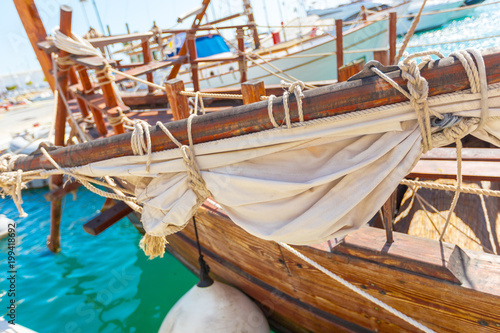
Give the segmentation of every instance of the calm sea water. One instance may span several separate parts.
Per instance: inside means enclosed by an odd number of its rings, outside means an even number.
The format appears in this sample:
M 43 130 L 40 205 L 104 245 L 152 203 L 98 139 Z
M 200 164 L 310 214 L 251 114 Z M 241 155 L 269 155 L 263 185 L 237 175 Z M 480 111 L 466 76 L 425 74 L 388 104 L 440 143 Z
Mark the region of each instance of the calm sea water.
M 80 188 L 75 202 L 70 195 L 65 198 L 62 225 L 62 252 L 56 255 L 48 251 L 45 244 L 50 226 L 50 204 L 42 197 L 46 190 L 33 190 L 24 192 L 25 209 L 30 216 L 20 220 L 12 200 L 0 199 L 0 212 L 17 221 L 17 272 L 16 298 L 18 302 L 16 322 L 40 332 L 157 332 L 163 318 L 176 301 L 198 280 L 169 254 L 162 259 L 148 260 L 138 247 L 140 236 L 127 220 L 122 220 L 97 237 L 86 234 L 81 226 L 100 209 L 104 200 Z M 476 10 L 475 16 L 451 22 L 442 28 L 417 34 L 410 45 L 446 42 L 487 36 L 500 35 L 500 5 L 491 5 Z M 437 49 L 446 55 L 455 50 L 469 47 L 486 48 L 498 45 L 500 41 L 499 37 L 460 43 L 424 47 L 410 48 L 410 53 L 427 49 Z M 0 266 L 4 270 L 0 276 L 0 314 L 6 313 L 8 282 L 5 275 L 7 242 L 3 239 L 0 243 Z
M 164 317 L 176 301 L 197 282 L 197 278 L 168 253 L 163 259 L 148 260 L 137 245 L 141 237 L 127 219 L 122 220 L 98 236 L 87 235 L 81 226 L 101 208 L 104 199 L 80 188 L 75 202 L 71 195 L 65 198 L 61 229 L 62 251 L 55 255 L 48 250 L 45 243 L 50 230 L 50 204 L 42 197 L 46 190 L 32 190 L 23 192 L 24 207 L 29 216 L 23 219 L 19 218 L 12 200 L 0 200 L 0 212 L 17 221 L 17 268 L 16 299 L 18 303 L 16 322 L 40 332 L 157 332 Z M 2 296 L 0 303 L 1 314 L 6 313 L 8 284 L 5 273 L 7 265 L 6 253 L 7 243 L 5 239 L 0 242 L 0 266 L 2 270 L 0 281 L 0 292 Z

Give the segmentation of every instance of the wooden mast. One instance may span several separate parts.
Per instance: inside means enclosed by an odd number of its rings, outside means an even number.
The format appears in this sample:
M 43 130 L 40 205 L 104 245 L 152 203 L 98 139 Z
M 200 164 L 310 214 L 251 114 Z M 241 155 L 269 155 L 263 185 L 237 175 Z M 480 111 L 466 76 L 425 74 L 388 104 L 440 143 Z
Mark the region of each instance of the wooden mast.
M 249 25 L 253 25 L 252 30 L 253 37 L 254 41 L 255 49 L 259 49 L 260 47 L 260 41 L 259 36 L 255 22 L 254 16 L 253 14 L 253 10 L 249 0 L 243 0 L 244 9 L 247 16 Z
M 36 6 L 33 0 L 13 0 L 25 30 L 44 74 L 53 92 L 55 88 L 55 83 L 53 75 L 51 74 L 52 68 L 52 61 L 51 56 L 44 51 L 38 48 L 37 43 L 46 40 L 47 35 Z
M 195 30 L 200 24 L 205 14 L 207 9 L 210 2 L 210 0 L 203 0 L 202 4 L 203 8 L 200 13 L 197 14 L 195 18 L 191 27 L 192 30 Z M 189 32 L 187 35 L 186 33 L 186 38 L 178 54 L 178 56 L 184 56 L 187 54 L 188 48 L 188 38 Z M 168 80 L 174 79 L 177 75 L 180 69 L 181 65 L 182 64 L 175 64 L 172 68 L 172 69 L 168 77 Z M 195 34 L 195 31 L 191 33 Z
M 359 80 L 345 82 L 306 91 L 302 100 L 305 120 L 311 120 L 374 107 L 402 102 L 408 99 L 382 79 L 375 75 Z M 208 114 L 197 120 L 193 120 L 192 129 L 193 140 L 195 144 L 252 133 L 272 128 L 268 113 L 267 102 L 263 101 Z M 131 133 L 124 134 L 60 149 L 49 153 L 61 167 L 73 167 L 113 158 L 133 155 L 130 144 Z M 420 72 L 429 82 L 429 97 L 471 88 L 468 78 L 462 65 L 451 56 L 434 62 L 432 70 L 426 67 Z M 42 155 L 21 157 L 15 161 L 15 169 L 31 170 L 40 169 L 53 169 L 52 164 Z M 483 54 L 489 84 L 500 82 L 500 53 Z M 156 127 L 151 130 L 152 151 L 178 148 L 165 135 L 161 129 Z M 165 124 L 172 134 L 183 144 L 188 144 L 186 119 Z M 285 114 L 281 97 L 273 101 L 273 111 L 275 119 L 283 119 Z M 294 96 L 290 96 L 291 121 L 298 121 L 297 104 Z M 387 74 L 405 89 L 406 83 L 400 76 L 400 70 Z

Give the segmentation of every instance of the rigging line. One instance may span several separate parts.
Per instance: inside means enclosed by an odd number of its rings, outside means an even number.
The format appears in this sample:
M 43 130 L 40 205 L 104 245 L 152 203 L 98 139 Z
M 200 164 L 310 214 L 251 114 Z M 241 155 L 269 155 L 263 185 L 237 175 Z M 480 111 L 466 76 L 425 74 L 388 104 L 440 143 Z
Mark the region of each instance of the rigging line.
M 277 243 L 304 261 L 328 276 L 338 282 L 352 291 L 369 300 L 396 316 L 400 318 L 411 325 L 419 329 L 424 332 L 429 333 L 436 333 L 427 327 L 397 310 L 380 300 L 376 298 L 352 284 L 336 274 L 328 270 L 321 265 L 298 251 L 287 244 L 282 242 Z

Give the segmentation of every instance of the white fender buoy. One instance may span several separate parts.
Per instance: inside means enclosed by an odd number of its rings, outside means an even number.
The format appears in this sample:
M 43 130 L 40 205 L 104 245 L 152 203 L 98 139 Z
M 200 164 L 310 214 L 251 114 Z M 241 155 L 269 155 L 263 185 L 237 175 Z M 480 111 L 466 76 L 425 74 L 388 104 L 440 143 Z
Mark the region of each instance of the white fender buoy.
M 212 332 L 225 333 L 246 333 L 269 333 L 270 329 L 267 321 L 261 310 L 250 298 L 240 291 L 232 287 L 214 280 L 214 283 L 208 287 L 201 287 L 195 286 L 186 293 L 174 306 L 169 312 L 165 318 L 158 333 Z
M 7 333 L 38 333 L 34 331 L 18 324 L 19 323 L 11 324 L 4 317 L 0 317 L 0 332 Z
M 15 222 L 4 215 L 2 214 L 0 214 L 0 239 L 6 238 L 8 236 L 9 232 L 9 224 L 13 225 Z

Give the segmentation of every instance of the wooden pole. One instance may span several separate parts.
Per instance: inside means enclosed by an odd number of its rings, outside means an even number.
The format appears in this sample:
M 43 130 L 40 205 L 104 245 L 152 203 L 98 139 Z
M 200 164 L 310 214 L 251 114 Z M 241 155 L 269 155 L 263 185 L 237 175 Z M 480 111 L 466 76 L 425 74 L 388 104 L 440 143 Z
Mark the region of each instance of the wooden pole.
M 362 19 L 363 21 L 367 21 L 367 17 L 366 8 L 363 4 L 361 7 L 361 11 Z
M 184 83 L 181 79 L 174 79 L 166 82 L 165 84 L 166 92 L 170 107 L 172 111 L 174 120 L 178 120 L 186 118 L 190 116 L 190 111 L 188 103 L 187 96 L 181 95 L 180 92 L 185 90 Z
M 302 100 L 305 120 L 317 119 L 360 110 L 407 101 L 406 97 L 378 76 L 374 75 L 365 79 L 331 85 L 306 91 Z M 273 128 L 268 113 L 267 102 L 263 101 L 206 114 L 193 119 L 192 128 L 193 141 L 195 144 L 247 134 Z M 118 157 L 134 155 L 130 146 L 131 132 L 121 135 L 63 148 L 50 152 L 55 161 L 62 167 L 73 167 Z M 470 85 L 467 75 L 461 63 L 452 56 L 432 62 L 433 68 L 424 67 L 420 72 L 427 80 L 429 85 L 429 97 L 469 89 Z M 42 154 L 18 158 L 13 169 L 33 170 L 38 169 L 54 169 L 52 165 Z M 500 82 L 500 53 L 483 54 L 489 84 Z M 158 127 L 151 129 L 152 151 L 177 148 Z M 164 124 L 182 144 L 188 144 L 186 119 Z M 276 119 L 283 119 L 285 115 L 282 98 L 278 97 L 273 102 L 273 114 Z M 295 98 L 292 94 L 289 105 L 292 123 L 299 120 Z M 386 74 L 406 90 L 406 83 L 400 76 L 400 70 Z
M 105 136 L 108 132 L 106 126 L 102 113 L 98 110 L 96 108 L 90 107 L 90 110 L 93 116 L 94 122 L 96 126 L 97 131 L 101 136 Z M 88 95 L 93 87 L 93 85 L 88 74 L 87 69 L 83 66 L 79 66 L 77 70 L 79 75 L 83 90 L 83 95 Z
M 146 39 L 142 41 L 142 48 L 144 64 L 149 64 L 152 60 L 149 39 Z M 146 76 L 148 82 L 154 83 L 154 75 L 152 71 L 151 73 L 147 73 Z M 150 93 L 154 92 L 154 88 L 150 86 L 148 86 L 148 90 Z
M 341 19 L 337 19 L 336 21 L 335 19 L 336 35 L 336 49 L 337 71 L 337 79 L 339 76 L 339 70 L 343 65 L 344 60 L 343 59 L 343 22 Z
M 39 42 L 45 41 L 47 35 L 41 19 L 36 6 L 34 0 L 14 0 L 18 15 L 21 20 L 28 37 L 47 81 L 53 92 L 55 89 L 55 81 L 52 72 L 52 61 L 51 56 L 37 46 L 38 41 Z
M 248 18 L 248 24 L 253 25 L 252 30 L 253 37 L 254 41 L 255 49 L 259 49 L 260 47 L 260 41 L 259 36 L 256 25 L 255 26 L 255 21 L 253 13 L 253 10 L 249 0 L 243 0 L 243 2 L 244 8 Z
M 65 132 L 65 128 L 67 113 L 72 111 L 67 110 L 63 98 L 67 95 L 68 73 L 69 69 L 67 65 L 55 65 L 59 67 L 57 71 L 57 83 L 59 87 L 58 96 L 58 103 L 56 113 L 54 128 L 54 144 L 57 146 L 64 146 Z M 47 243 L 49 250 L 55 253 L 60 251 L 60 226 L 62 214 L 62 197 L 51 201 L 51 223 L 50 234 Z M 63 4 L 60 8 L 60 29 L 63 34 L 71 37 L 72 8 Z M 55 190 L 59 188 L 63 185 L 63 175 L 56 175 L 51 177 L 49 185 L 51 190 Z M 60 49 L 59 54 L 61 58 L 70 54 Z
M 240 75 L 240 82 L 244 82 L 247 81 L 247 71 L 246 60 L 244 55 L 245 51 L 244 38 L 244 31 L 242 28 L 238 28 L 236 34 L 237 41 L 238 45 L 238 49 L 240 52 L 240 54 L 238 58 L 238 62 Z
M 265 96 L 266 94 L 265 86 L 263 81 L 248 81 L 241 84 L 241 90 L 243 97 L 243 104 L 245 105 L 261 101 L 261 96 Z
M 187 34 L 186 38 L 187 38 L 188 45 L 189 51 L 189 57 L 192 75 L 192 82 L 194 90 L 195 91 L 199 91 L 200 89 L 199 84 L 199 80 L 198 65 L 196 61 L 197 55 L 196 46 L 195 35 L 193 34 Z
M 211 0 L 203 0 L 202 2 L 203 10 L 198 14 L 196 16 L 191 27 L 191 30 L 194 30 L 200 25 L 201 21 L 205 14 L 209 4 Z M 172 68 L 172 69 L 168 77 L 168 80 L 174 79 L 177 75 L 179 71 L 182 64 L 175 64 Z M 187 40 L 185 40 L 178 54 L 179 56 L 183 56 L 187 54 L 188 50 L 187 45 Z M 193 34 L 195 35 L 195 31 Z
M 392 11 L 389 15 L 389 63 L 393 65 L 396 55 L 396 51 L 397 29 L 397 13 Z

